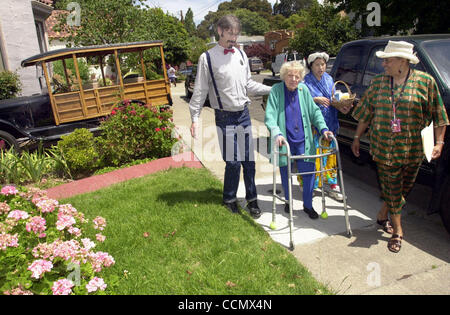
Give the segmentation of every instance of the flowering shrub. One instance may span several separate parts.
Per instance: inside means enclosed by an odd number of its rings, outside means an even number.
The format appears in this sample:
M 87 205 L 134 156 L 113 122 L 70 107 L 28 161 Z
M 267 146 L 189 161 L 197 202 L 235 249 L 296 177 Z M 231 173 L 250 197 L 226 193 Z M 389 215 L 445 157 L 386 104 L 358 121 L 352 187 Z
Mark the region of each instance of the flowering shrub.
M 152 158 L 158 158 L 170 156 L 172 146 L 176 143 L 176 139 L 171 137 L 174 126 L 172 116 L 172 110 L 167 108 L 148 105 L 143 105 L 136 102 L 124 101 L 115 106 L 112 110 L 111 114 L 102 122 L 101 127 L 102 132 L 101 136 L 97 138 L 101 157 L 103 157 L 105 166 L 117 166 L 137 159 Z
M 4 186 L 0 192 L 0 294 L 20 295 L 41 294 L 65 295 L 72 294 L 105 294 L 110 287 L 99 274 L 104 268 L 114 265 L 114 258 L 107 253 L 100 251 L 94 252 L 96 244 L 87 237 L 81 238 L 88 222 L 84 215 L 69 204 L 60 204 L 55 200 L 47 198 L 41 190 L 31 189 L 26 192 L 20 192 L 13 186 Z M 95 217 L 93 229 L 103 231 L 107 225 L 103 217 Z M 105 237 L 99 232 L 96 240 L 104 241 Z

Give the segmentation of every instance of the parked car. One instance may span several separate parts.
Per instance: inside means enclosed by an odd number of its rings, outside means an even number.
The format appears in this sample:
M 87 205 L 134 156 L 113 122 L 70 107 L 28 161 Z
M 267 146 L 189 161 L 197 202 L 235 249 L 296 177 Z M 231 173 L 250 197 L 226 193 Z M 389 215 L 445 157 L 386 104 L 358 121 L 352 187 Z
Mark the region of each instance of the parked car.
M 18 149 L 41 142 L 46 143 L 54 141 L 78 128 L 86 128 L 94 132 L 98 129 L 101 119 L 110 113 L 112 108 L 119 98 L 157 105 L 173 104 L 170 94 L 170 84 L 166 76 L 155 80 L 134 75 L 129 75 L 125 78 L 120 76 L 118 81 L 111 85 L 101 87 L 76 83 L 71 84 L 66 70 L 66 80 L 57 84 L 51 78 L 48 63 L 58 60 L 62 60 L 87 57 L 110 56 L 115 56 L 119 71 L 120 65 L 117 55 L 124 53 L 144 51 L 148 49 L 153 49 L 160 54 L 161 65 L 164 62 L 163 41 L 146 41 L 140 42 L 67 48 L 51 51 L 33 56 L 22 61 L 22 67 L 32 66 L 41 67 L 44 72 L 49 94 L 37 95 L 22 97 L 0 101 L 0 150 L 14 148 Z M 143 59 L 140 63 L 145 71 Z M 104 84 L 107 78 L 103 77 Z
M 248 58 L 250 70 L 252 72 L 256 72 L 258 75 L 260 72 L 260 71 L 264 70 L 264 66 L 263 63 L 260 58 L 256 57 L 251 57 L 249 58 Z
M 426 72 L 433 76 L 437 83 L 448 114 L 450 114 L 450 76 L 449 72 L 450 58 L 450 34 L 443 35 L 423 35 L 371 38 L 354 41 L 345 44 L 341 47 L 331 71 L 331 75 L 335 81 L 340 80 L 348 84 L 352 92 L 357 94 L 356 103 L 366 90 L 374 76 L 385 71 L 381 65 L 382 60 L 375 55 L 376 51 L 383 50 L 389 40 L 402 40 L 414 44 L 414 49 L 420 61 L 417 65 L 412 65 L 413 68 Z M 444 148 L 440 160 L 429 163 L 424 159 L 417 179 L 419 183 L 430 185 L 433 189 L 432 199 L 427 213 L 440 212 L 446 229 L 450 232 L 450 128 L 447 128 Z M 351 117 L 351 113 L 344 115 L 339 112 L 340 129 L 337 137 L 340 143 L 351 145 L 357 122 Z M 361 137 L 361 150 L 366 158 L 369 154 L 369 143 L 367 137 Z M 337 84 L 336 89 L 347 91 L 343 85 Z
M 326 68 L 326 72 L 329 73 L 330 73 L 334 64 L 336 57 L 330 57 L 327 63 Z
M 289 53 L 282 53 L 272 57 L 272 66 L 271 64 L 272 70 L 272 75 L 274 76 L 280 72 L 281 66 L 284 62 L 298 60 L 302 61 L 303 65 L 306 66 L 306 63 L 304 57 L 300 54 L 296 52 L 291 52 Z
M 197 71 L 197 65 L 194 65 L 193 64 L 191 73 L 186 76 L 185 85 L 185 94 L 187 99 L 189 99 L 191 98 L 194 91 L 195 82 Z M 209 102 L 209 98 L 207 95 L 205 102 L 203 106 L 210 106 Z

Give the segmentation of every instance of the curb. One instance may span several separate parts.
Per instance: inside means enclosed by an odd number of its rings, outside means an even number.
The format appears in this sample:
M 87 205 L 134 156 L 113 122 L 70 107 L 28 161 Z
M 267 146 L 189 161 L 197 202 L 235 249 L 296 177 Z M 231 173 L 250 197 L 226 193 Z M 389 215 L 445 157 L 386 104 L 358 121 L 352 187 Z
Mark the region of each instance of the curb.
M 203 168 L 202 164 L 192 152 L 186 152 L 173 156 L 159 159 L 144 164 L 131 166 L 126 168 L 116 170 L 104 174 L 92 176 L 50 188 L 51 189 L 46 190 L 48 197 L 54 199 L 61 199 L 71 197 L 76 195 L 95 191 L 108 186 L 135 178 L 142 177 L 146 175 L 171 168 L 189 167 L 194 168 Z

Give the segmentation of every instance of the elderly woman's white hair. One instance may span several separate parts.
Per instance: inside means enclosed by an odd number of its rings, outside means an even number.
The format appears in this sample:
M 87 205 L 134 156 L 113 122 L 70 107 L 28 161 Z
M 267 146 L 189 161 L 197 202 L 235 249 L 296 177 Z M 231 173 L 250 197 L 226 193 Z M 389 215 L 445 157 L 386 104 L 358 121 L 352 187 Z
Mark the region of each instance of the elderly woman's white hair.
M 299 61 L 290 61 L 282 64 L 280 71 L 280 79 L 284 81 L 287 74 L 289 70 L 291 70 L 298 71 L 300 76 L 300 81 L 302 81 L 304 77 L 305 73 L 305 69 L 301 62 Z

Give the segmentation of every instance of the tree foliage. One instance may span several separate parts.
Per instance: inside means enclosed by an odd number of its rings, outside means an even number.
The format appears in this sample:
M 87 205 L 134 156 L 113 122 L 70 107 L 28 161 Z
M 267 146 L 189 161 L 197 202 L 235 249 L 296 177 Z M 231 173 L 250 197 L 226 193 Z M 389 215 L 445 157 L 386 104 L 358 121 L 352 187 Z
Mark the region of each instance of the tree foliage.
M 194 16 L 193 11 L 189 8 L 186 13 L 184 21 L 184 27 L 189 35 L 190 36 L 195 36 L 196 34 L 196 26 L 194 20 Z
M 273 10 L 274 14 L 280 14 L 287 18 L 293 14 L 295 14 L 302 10 L 304 10 L 310 8 L 313 3 L 317 3 L 317 1 L 315 0 L 281 0 L 278 4 L 278 2 L 274 4 L 274 6 Z
M 306 26 L 296 30 L 294 38 L 290 43 L 290 48 L 299 52 L 306 56 L 316 51 L 325 51 L 331 55 L 336 55 L 340 48 L 344 43 L 358 38 L 358 34 L 350 21 L 347 17 L 341 17 L 335 10 L 333 6 L 327 4 L 323 5 L 315 4 L 305 13 Z
M 367 22 L 367 16 L 373 11 L 367 10 L 367 5 L 373 0 L 329 0 L 330 3 L 338 4 L 338 10 L 344 10 L 349 13 L 351 12 L 355 13 L 354 22 L 361 18 L 362 33 L 367 34 L 371 33 L 375 35 L 390 35 L 412 33 L 418 34 L 433 33 L 450 33 L 450 25 L 448 21 L 448 12 L 450 12 L 450 1 L 430 0 L 425 1 L 419 0 L 379 0 L 376 2 L 380 5 L 381 13 L 381 26 L 369 26 Z
M 181 22 L 174 17 L 164 13 L 160 8 L 151 8 L 145 4 L 145 0 L 77 0 L 81 8 L 80 15 L 80 26 L 70 27 L 67 23 L 67 14 L 59 16 L 59 29 L 66 29 L 69 33 L 68 42 L 76 46 L 82 46 L 129 42 L 149 40 L 163 40 L 165 53 L 167 61 L 175 64 L 186 60 L 188 52 L 190 48 L 188 33 Z M 66 9 L 70 0 L 60 0 L 55 4 L 57 9 Z

